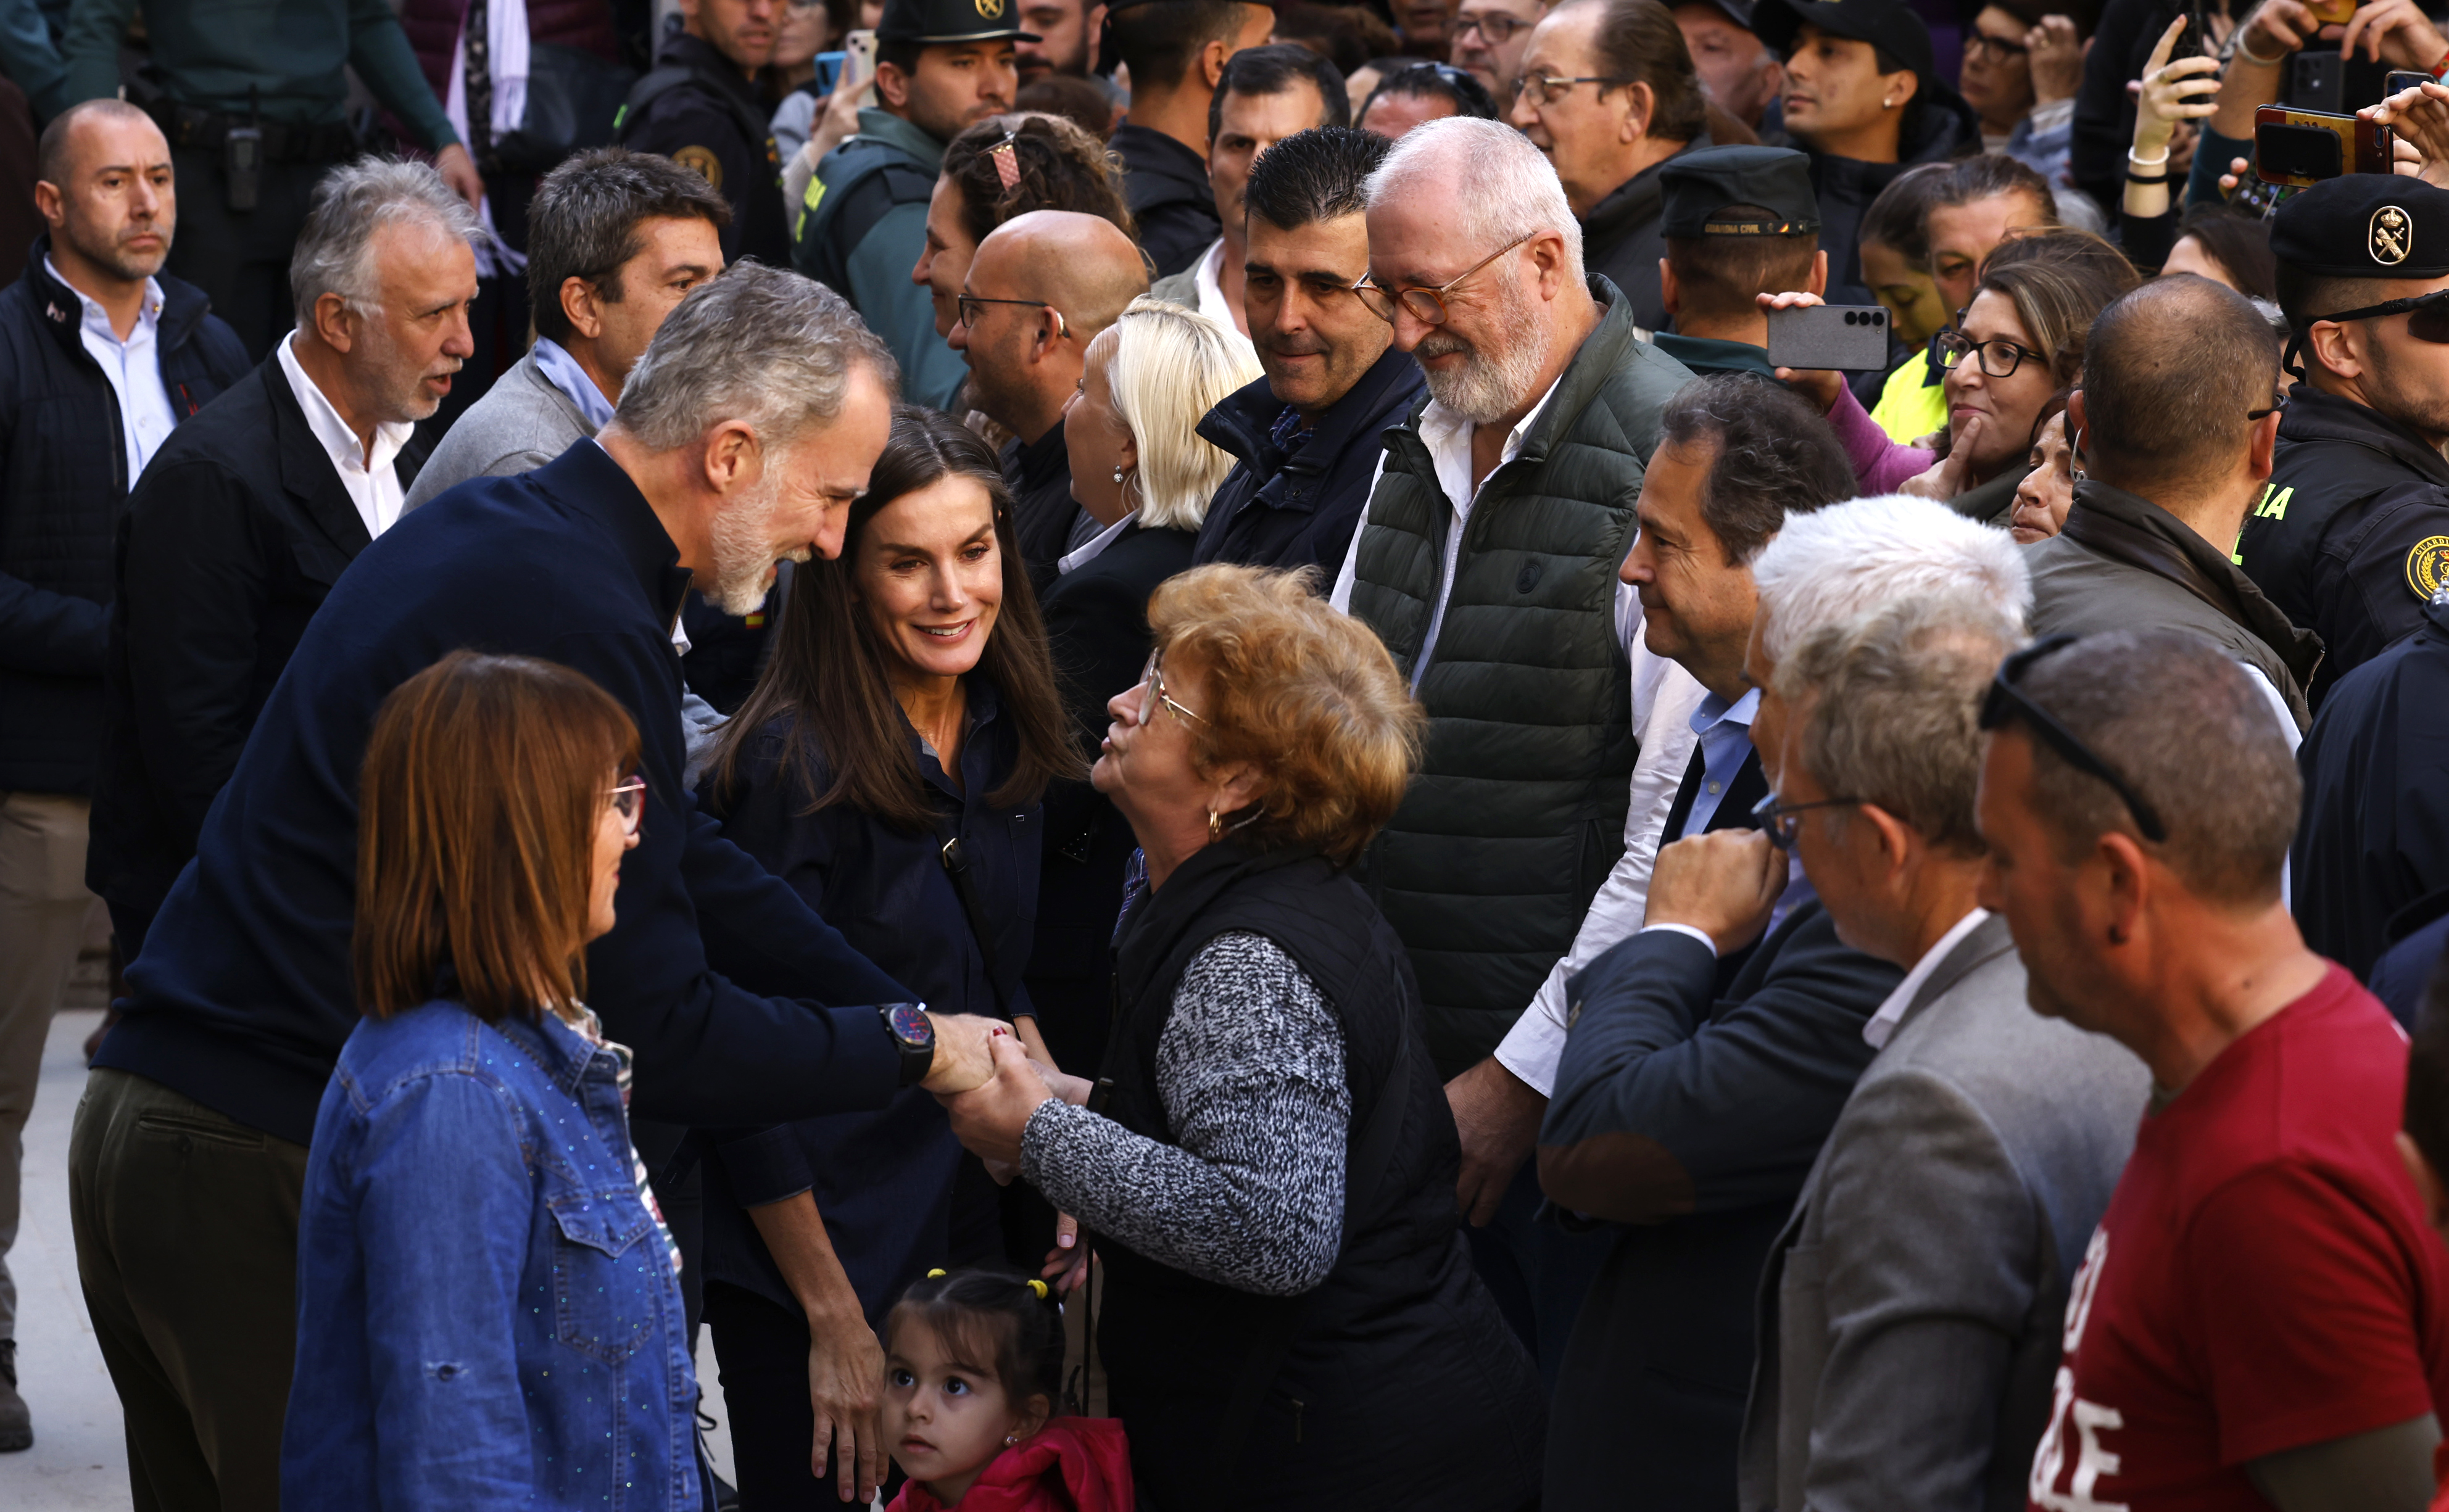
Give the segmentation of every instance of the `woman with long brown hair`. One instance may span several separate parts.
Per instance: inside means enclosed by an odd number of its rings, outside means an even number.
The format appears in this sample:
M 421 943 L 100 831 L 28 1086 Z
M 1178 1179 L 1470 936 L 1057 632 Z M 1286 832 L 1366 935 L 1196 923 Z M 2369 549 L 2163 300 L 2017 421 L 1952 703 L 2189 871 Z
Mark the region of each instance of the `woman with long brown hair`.
M 861 499 L 852 507 L 839 557 L 800 567 L 768 665 L 722 741 L 699 796 L 731 839 L 794 888 L 854 946 L 932 1008 L 996 1015 L 1043 1051 L 1022 975 L 1034 926 L 1045 788 L 1078 770 L 994 453 L 947 415 L 903 406 Z M 706 1311 L 723 1370 L 742 1495 L 752 1506 L 864 1505 L 882 1464 L 874 1414 L 883 1364 L 872 1330 L 895 1296 L 932 1268 L 1006 1256 L 998 1192 L 975 1158 L 965 1160 L 935 1099 L 913 1086 L 879 1113 L 836 1116 L 718 1139 L 706 1201 Z M 811 1397 L 811 1339 L 824 1363 L 823 1420 Z
M 542 660 L 458 652 L 408 679 L 381 705 L 363 761 L 354 960 L 362 1019 L 342 1048 L 317 1119 L 299 1216 L 299 1342 L 282 1449 L 282 1498 L 295 1505 L 568 1506 L 630 1498 L 679 1510 L 703 1504 L 691 1407 L 696 1398 L 673 1244 L 648 1192 L 625 1113 L 630 1062 L 584 1005 L 586 944 L 612 929 L 620 867 L 645 809 L 638 733 L 622 705 L 578 673 Z

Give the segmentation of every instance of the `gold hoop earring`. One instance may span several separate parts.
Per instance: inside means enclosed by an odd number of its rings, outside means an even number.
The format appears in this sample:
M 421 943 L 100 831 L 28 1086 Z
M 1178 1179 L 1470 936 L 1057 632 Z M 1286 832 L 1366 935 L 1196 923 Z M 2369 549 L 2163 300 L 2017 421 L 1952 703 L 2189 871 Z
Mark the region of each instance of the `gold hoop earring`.
M 1211 807 L 1207 813 L 1209 839 L 1211 843 L 1221 840 L 1224 833 L 1224 828 L 1220 813 Z

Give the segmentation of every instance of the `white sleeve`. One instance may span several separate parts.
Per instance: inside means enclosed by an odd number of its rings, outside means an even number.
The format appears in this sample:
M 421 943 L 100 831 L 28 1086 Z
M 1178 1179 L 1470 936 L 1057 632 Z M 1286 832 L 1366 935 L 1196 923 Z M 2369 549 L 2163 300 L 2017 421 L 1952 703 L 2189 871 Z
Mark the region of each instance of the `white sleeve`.
M 1384 470 L 1384 450 L 1381 447 L 1373 473 L 1361 514 L 1355 526 L 1351 540 L 1329 597 L 1330 607 L 1348 615 L 1350 601 L 1357 578 L 1357 564 L 1362 536 L 1368 526 L 1369 501 L 1374 500 L 1376 489 Z
M 1545 1096 L 1551 1092 L 1567 1031 L 1566 980 L 1641 928 L 1646 912 L 1647 887 L 1667 817 L 1697 742 L 1689 718 L 1707 693 L 1680 665 L 1650 653 L 1641 641 L 1636 613 L 1628 648 L 1632 666 L 1633 719 L 1641 749 L 1631 777 L 1623 852 L 1591 903 L 1570 950 L 1553 968 L 1494 1054 L 1506 1069 Z
M 2257 684 L 2263 691 L 2292 756 L 2297 750 L 2303 738 L 2284 697 L 2262 669 L 2242 662 L 2255 675 Z M 2283 859 L 2281 883 L 2283 903 L 2292 911 L 2292 859 Z

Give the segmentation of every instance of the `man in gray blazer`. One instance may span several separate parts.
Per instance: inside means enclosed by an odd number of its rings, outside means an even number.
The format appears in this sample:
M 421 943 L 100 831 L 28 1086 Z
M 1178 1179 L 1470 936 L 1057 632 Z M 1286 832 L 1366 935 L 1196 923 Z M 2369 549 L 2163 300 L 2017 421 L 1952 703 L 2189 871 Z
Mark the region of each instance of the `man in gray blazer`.
M 669 312 L 690 289 L 722 272 L 721 233 L 730 220 L 729 202 L 698 174 L 664 157 L 609 147 L 575 155 L 544 178 L 529 206 L 528 281 L 535 339 L 532 348 L 454 423 L 425 464 L 404 504 L 408 510 L 473 477 L 518 474 L 548 463 L 609 420 L 627 376 Z
M 2149 1090 L 2147 1070 L 2112 1041 L 2034 1014 L 2006 922 L 1975 905 L 1983 856 L 1973 815 L 1980 761 L 1977 710 L 1998 662 L 2024 639 L 2021 622 L 1992 601 L 1954 592 L 1902 598 L 1812 634 L 1776 662 L 1775 682 L 1786 714 L 1771 835 L 1796 853 L 1846 944 L 1910 969 L 1862 1031 L 1879 1052 L 1849 1098 L 1769 1258 L 1762 1283 L 1756 1365 L 1739 1458 L 1743 1512 L 1975 1512 L 2025 1508 L 2027 1473 L 2050 1410 L 2069 1285 L 2130 1152 Z

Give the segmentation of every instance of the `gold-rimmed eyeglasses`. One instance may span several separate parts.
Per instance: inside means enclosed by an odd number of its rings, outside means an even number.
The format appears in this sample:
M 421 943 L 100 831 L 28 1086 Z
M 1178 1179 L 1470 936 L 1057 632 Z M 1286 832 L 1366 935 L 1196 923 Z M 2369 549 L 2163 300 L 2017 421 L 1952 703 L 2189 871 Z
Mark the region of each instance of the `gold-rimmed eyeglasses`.
M 1141 684 L 1145 692 L 1133 722 L 1143 728 L 1148 723 L 1152 704 L 1160 704 L 1185 722 L 1207 723 L 1205 718 L 1170 698 L 1166 692 L 1161 664 L 1161 653 L 1152 653 L 1144 669 Z
M 634 775 L 607 793 L 610 805 L 622 819 L 627 833 L 633 835 L 637 833 L 643 814 L 644 800 L 647 785 L 643 776 Z
M 1398 305 L 1422 324 L 1437 325 L 1445 323 L 1449 316 L 1444 299 L 1453 290 L 1501 257 L 1530 241 L 1541 233 L 1534 231 L 1514 239 L 1441 286 L 1433 288 L 1422 286 L 1392 289 L 1371 280 L 1356 286 L 1354 291 L 1367 309 L 1392 325 Z

